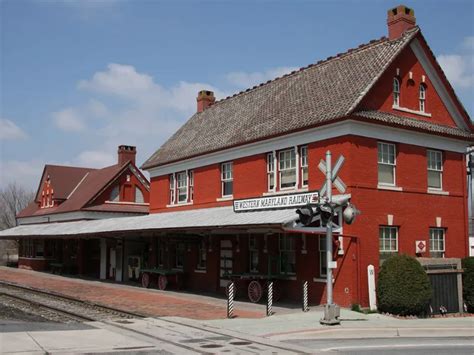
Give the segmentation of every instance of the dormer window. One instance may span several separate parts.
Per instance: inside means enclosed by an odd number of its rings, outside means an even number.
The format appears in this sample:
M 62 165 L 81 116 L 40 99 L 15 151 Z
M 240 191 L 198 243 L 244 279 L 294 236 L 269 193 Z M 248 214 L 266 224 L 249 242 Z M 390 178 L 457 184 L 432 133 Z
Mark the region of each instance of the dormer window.
M 119 191 L 120 193 L 119 185 L 115 185 L 117 186 L 114 186 L 110 194 L 110 196 L 109 200 L 114 202 L 118 202 L 119 200 Z
M 393 105 L 398 107 L 399 105 L 400 107 L 400 83 L 398 79 L 399 78 L 394 78 L 393 83 Z
M 419 89 L 419 111 L 421 112 L 425 112 L 425 108 L 426 92 L 426 87 L 424 84 L 420 84 Z

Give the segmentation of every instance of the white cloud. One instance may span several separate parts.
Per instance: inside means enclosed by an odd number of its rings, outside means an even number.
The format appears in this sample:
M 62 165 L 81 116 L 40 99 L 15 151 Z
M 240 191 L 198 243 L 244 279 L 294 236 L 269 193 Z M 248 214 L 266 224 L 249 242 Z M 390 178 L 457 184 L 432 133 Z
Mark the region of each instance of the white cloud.
M 28 189 L 36 190 L 38 186 L 40 177 L 44 166 L 44 162 L 37 159 L 28 161 L 8 160 L 6 161 L 0 160 L 0 186 L 5 186 L 9 183 L 14 181 L 20 185 Z
M 105 151 L 100 151 L 88 150 L 83 152 L 78 155 L 77 161 L 78 165 L 89 167 L 101 168 L 112 165 L 117 163 L 116 157 L 112 154 Z
M 27 134 L 19 127 L 12 121 L 4 118 L 0 118 L 0 140 L 14 140 L 23 139 L 27 138 Z
M 253 72 L 251 73 L 239 71 L 240 72 L 232 72 L 227 74 L 226 78 L 228 82 L 236 87 L 241 88 L 248 88 L 275 78 L 291 72 L 298 68 L 292 67 L 278 67 L 276 68 L 272 68 L 262 72 Z
M 446 75 L 453 86 L 462 89 L 469 89 L 474 87 L 474 36 L 469 36 L 464 38 L 457 52 L 458 53 L 443 54 L 438 56 L 437 59 L 446 74 Z
M 54 112 L 52 115 L 54 121 L 57 127 L 64 131 L 71 132 L 79 132 L 85 130 L 85 125 L 84 120 L 76 109 L 72 108 L 67 108 L 57 112 Z

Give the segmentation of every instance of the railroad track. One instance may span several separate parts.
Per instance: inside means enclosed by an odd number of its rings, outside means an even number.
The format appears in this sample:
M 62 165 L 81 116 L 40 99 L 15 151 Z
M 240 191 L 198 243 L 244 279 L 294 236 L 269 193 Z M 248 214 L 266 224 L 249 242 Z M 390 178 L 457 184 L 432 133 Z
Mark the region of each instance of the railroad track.
M 79 300 L 74 298 L 45 291 L 30 288 L 2 281 L 0 281 L 0 302 L 3 298 L 3 302 L 28 313 L 38 314 L 44 318 L 65 323 L 91 321 L 102 321 L 114 319 L 120 319 L 143 318 L 143 316 L 138 314 Z

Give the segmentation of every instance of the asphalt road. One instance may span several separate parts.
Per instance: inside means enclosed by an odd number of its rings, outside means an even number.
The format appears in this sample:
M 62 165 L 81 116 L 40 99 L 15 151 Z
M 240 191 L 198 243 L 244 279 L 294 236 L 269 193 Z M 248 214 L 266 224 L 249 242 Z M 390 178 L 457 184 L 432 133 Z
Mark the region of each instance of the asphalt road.
M 474 338 L 458 337 L 433 337 L 429 338 L 382 338 L 360 339 L 333 339 L 329 340 L 299 339 L 289 340 L 288 342 L 309 348 L 318 353 L 323 352 L 346 354 L 380 354 L 401 355 L 420 354 L 439 355 L 444 354 L 455 355 L 470 355 L 474 354 Z

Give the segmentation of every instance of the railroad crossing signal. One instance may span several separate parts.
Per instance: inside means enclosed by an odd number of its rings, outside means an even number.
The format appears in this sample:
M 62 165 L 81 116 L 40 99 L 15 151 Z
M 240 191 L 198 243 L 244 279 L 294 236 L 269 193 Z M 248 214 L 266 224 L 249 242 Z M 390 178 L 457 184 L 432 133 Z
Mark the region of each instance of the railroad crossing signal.
M 339 172 L 345 160 L 344 156 L 340 155 L 335 165 L 332 170 L 331 175 L 331 179 L 333 183 L 337 190 L 341 193 L 345 193 L 346 189 L 346 185 L 338 175 Z M 325 161 L 321 159 L 318 167 L 320 171 L 324 174 L 326 174 L 327 166 Z M 324 196 L 326 194 L 327 186 L 327 182 L 325 181 L 320 190 L 320 196 Z

